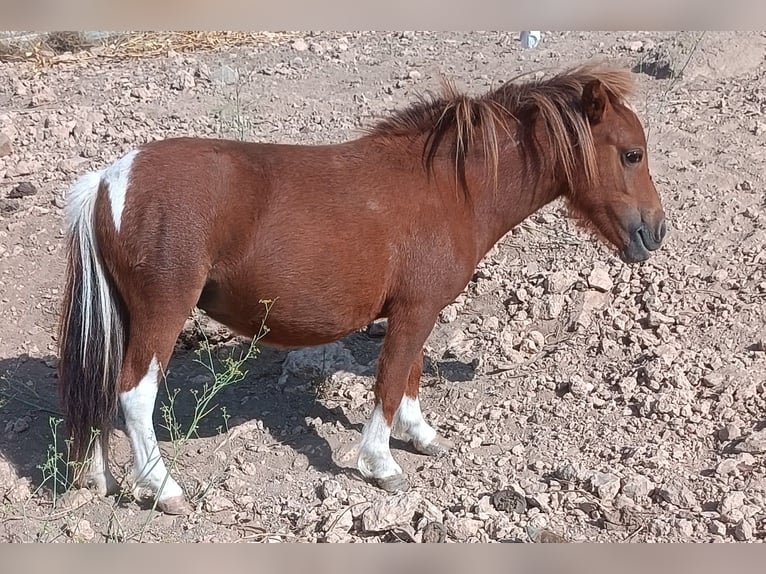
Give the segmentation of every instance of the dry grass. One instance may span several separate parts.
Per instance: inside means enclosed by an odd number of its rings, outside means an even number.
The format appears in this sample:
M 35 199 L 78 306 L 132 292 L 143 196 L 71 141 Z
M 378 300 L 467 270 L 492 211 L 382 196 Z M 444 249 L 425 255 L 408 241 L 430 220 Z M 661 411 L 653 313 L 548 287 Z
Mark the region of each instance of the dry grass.
M 0 40 L 0 61 L 53 60 L 58 56 L 67 53 L 119 59 L 126 58 L 154 57 L 166 54 L 171 51 L 181 53 L 188 52 L 209 51 L 231 47 L 274 45 L 299 36 L 296 32 L 270 32 L 264 31 L 244 32 L 222 31 L 172 31 L 132 32 L 108 34 L 102 39 L 94 39 L 82 32 L 60 31 L 37 35 L 33 38 L 20 39 L 8 38 Z

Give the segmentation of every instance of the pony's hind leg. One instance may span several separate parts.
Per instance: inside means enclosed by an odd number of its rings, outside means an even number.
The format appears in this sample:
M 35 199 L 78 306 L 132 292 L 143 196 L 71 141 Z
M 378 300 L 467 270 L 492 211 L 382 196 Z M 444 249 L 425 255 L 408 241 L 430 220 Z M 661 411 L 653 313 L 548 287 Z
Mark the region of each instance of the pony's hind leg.
M 375 389 L 375 406 L 363 432 L 357 463 L 360 473 L 369 481 L 389 492 L 408 490 L 409 485 L 400 466 L 396 462 L 391 454 L 389 445 L 393 423 L 408 384 L 413 366 L 422 355 L 422 348 L 433 326 L 438 312 L 426 313 L 422 307 L 412 307 L 418 309 L 417 313 L 400 311 L 389 315 L 389 324 L 380 357 Z
M 441 456 L 447 453 L 453 446 L 449 441 L 439 436 L 435 429 L 428 424 L 423 416 L 419 398 L 419 389 L 423 366 L 423 354 L 422 351 L 410 370 L 405 392 L 395 416 L 393 431 L 394 435 L 404 440 L 412 442 L 414 448 L 422 454 L 430 456 Z
M 118 484 L 111 472 L 108 465 L 109 439 L 108 435 L 94 435 L 90 457 L 86 461 L 86 466 L 78 483 L 87 488 L 92 489 L 98 494 L 102 496 L 114 494 L 119 490 Z
M 134 490 L 145 488 L 151 491 L 157 502 L 157 509 L 169 514 L 188 514 L 192 510 L 180 486 L 168 471 L 159 448 L 154 428 L 153 417 L 159 384 L 172 352 L 173 347 L 186 315 L 182 315 L 163 323 L 155 321 L 142 323 L 138 321 L 131 324 L 129 341 L 121 376 L 119 400 L 132 449 Z

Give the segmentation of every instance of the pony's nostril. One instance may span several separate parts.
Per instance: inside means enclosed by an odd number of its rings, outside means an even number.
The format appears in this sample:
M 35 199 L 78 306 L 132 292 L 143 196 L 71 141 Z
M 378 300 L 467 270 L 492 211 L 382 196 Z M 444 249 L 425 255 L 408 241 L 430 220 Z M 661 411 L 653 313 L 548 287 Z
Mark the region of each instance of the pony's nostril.
M 667 231 L 666 220 L 665 222 L 664 218 L 658 227 L 656 233 L 656 235 L 658 242 L 662 242 L 664 239 Z

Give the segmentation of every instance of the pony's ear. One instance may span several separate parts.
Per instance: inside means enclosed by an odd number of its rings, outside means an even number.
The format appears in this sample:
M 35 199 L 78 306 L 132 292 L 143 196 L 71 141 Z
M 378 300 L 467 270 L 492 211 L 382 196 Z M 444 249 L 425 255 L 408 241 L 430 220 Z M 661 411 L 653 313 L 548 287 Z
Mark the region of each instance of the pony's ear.
M 608 100 L 608 96 L 605 88 L 600 80 L 594 79 L 589 82 L 583 87 L 582 104 L 583 110 L 590 123 L 594 125 L 599 123 L 602 119 Z

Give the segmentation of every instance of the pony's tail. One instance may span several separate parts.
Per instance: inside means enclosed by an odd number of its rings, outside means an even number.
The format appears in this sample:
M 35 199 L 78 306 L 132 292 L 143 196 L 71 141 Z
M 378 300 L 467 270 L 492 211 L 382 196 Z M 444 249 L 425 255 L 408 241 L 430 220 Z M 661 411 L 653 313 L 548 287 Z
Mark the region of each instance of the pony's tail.
M 69 456 L 72 462 L 84 463 L 97 436 L 107 438 L 116 414 L 118 401 L 118 380 L 125 351 L 127 324 L 127 310 L 113 280 L 103 263 L 96 240 L 95 205 L 102 173 L 88 173 L 80 178 L 70 190 L 66 211 L 68 232 L 67 273 L 62 319 L 60 325 L 58 374 L 60 395 L 66 430 L 70 441 Z M 76 465 L 76 480 L 80 479 L 84 464 Z

